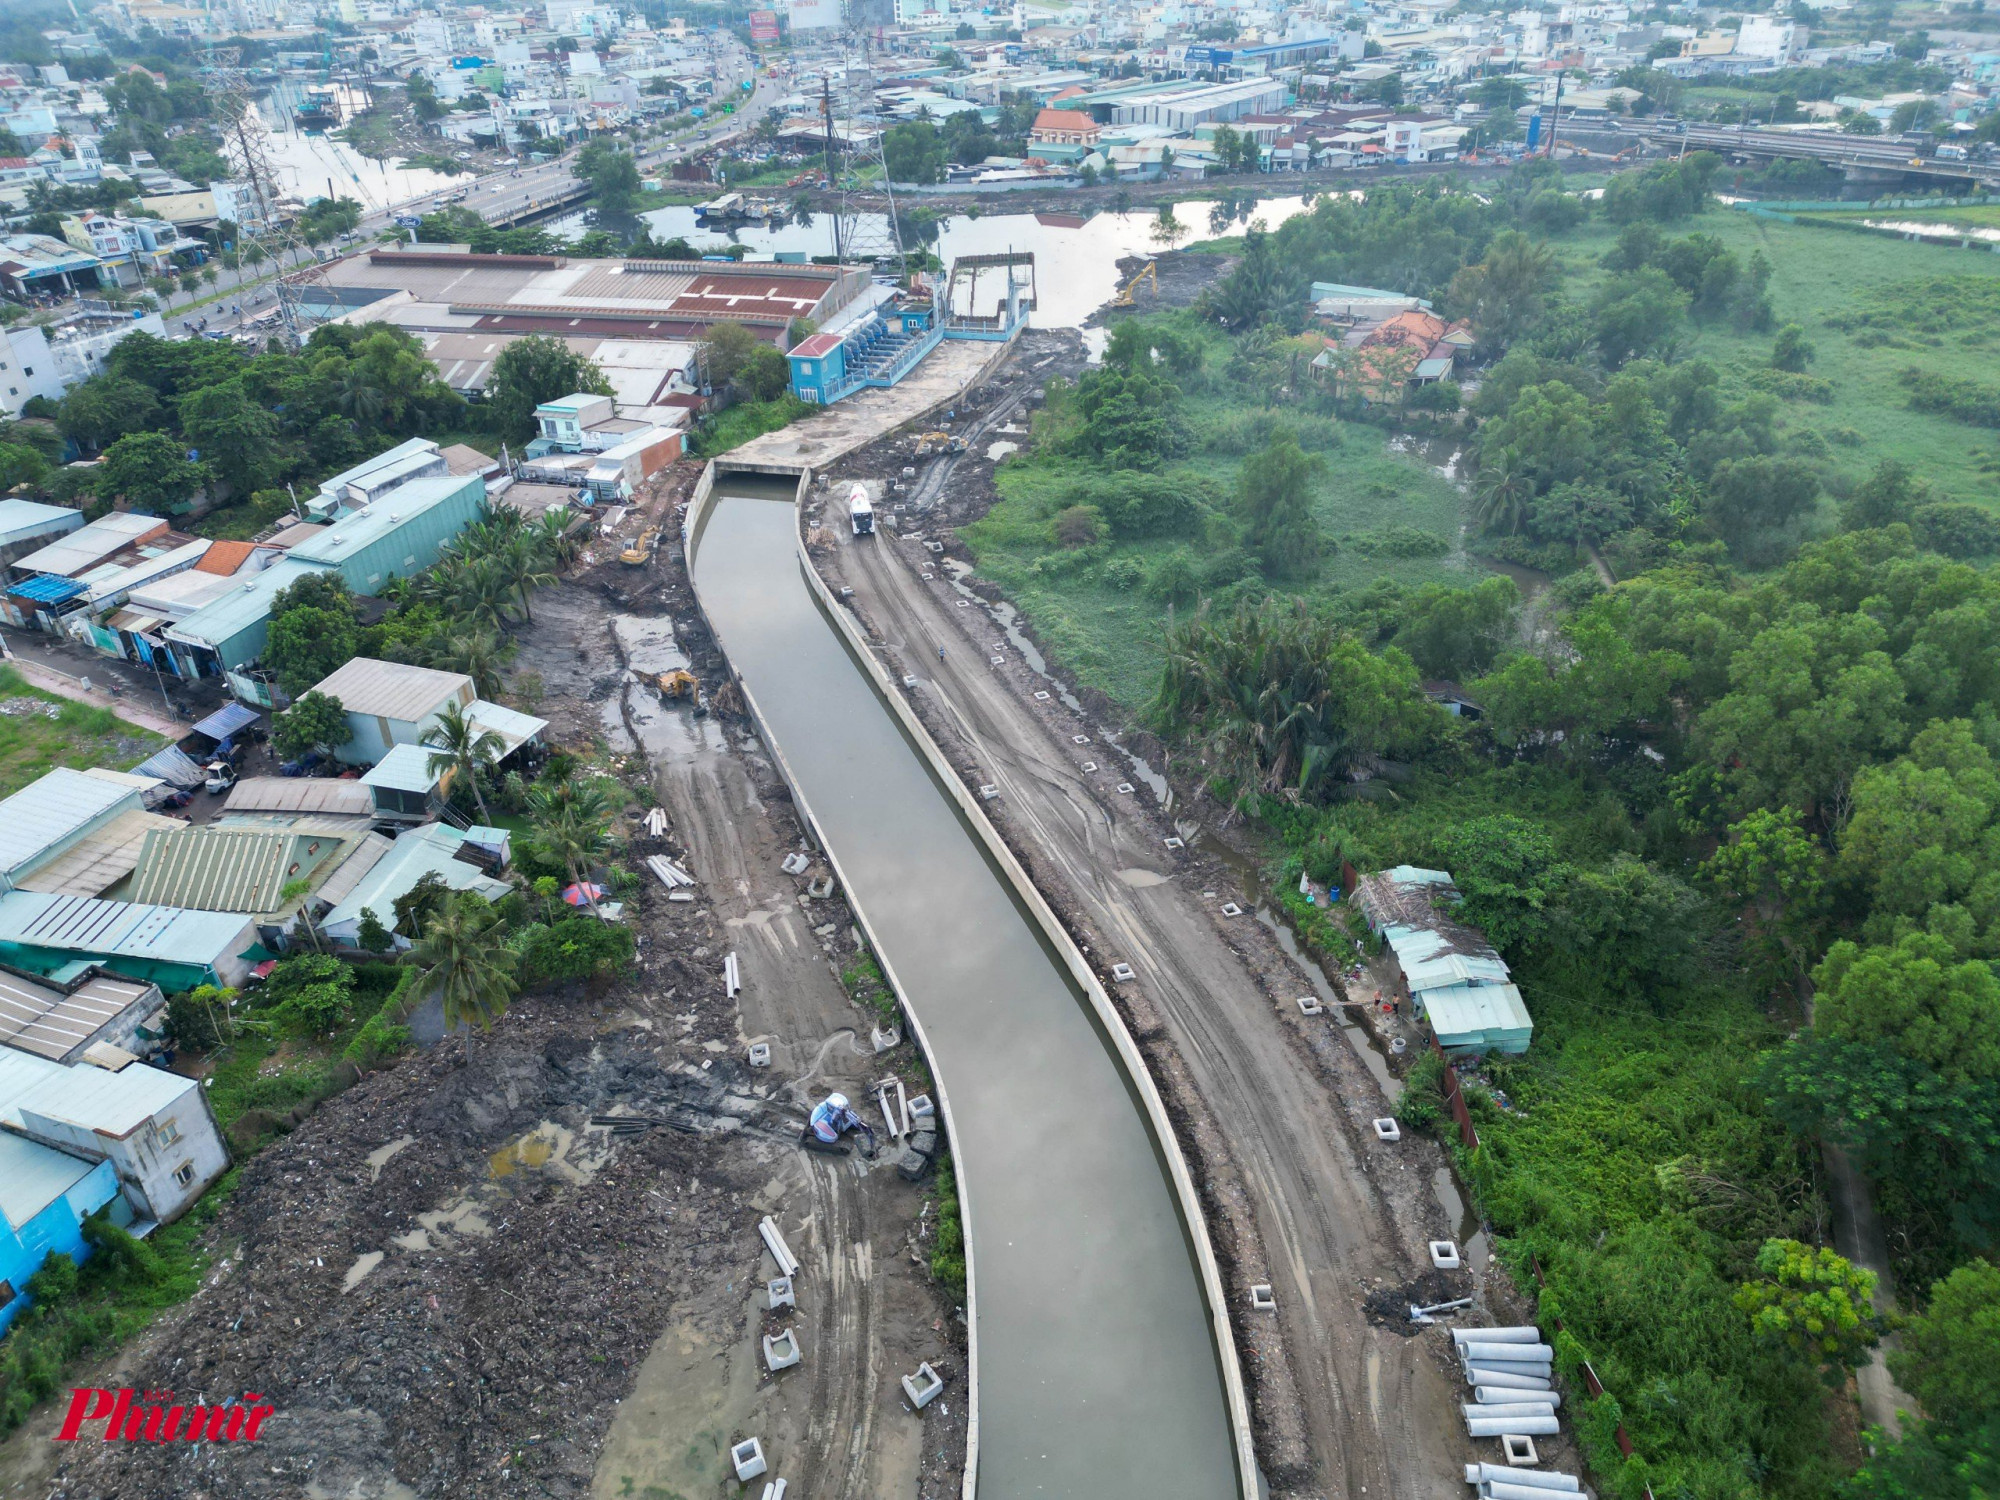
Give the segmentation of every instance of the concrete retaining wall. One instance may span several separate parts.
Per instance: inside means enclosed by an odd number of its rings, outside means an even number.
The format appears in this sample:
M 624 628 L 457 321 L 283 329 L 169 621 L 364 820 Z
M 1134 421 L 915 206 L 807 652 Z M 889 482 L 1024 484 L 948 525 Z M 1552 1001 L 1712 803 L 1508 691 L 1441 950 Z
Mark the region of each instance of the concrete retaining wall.
M 1185 1233 L 1193 1247 L 1223 1381 L 1229 1423 L 1235 1443 L 1240 1500 L 1254 1500 L 1260 1493 L 1245 1387 L 1217 1261 L 1192 1178 L 1158 1089 L 1132 1038 L 1097 977 L 1054 912 L 889 677 L 854 620 L 813 567 L 801 533 L 796 536 L 798 564 L 810 590 L 910 742 L 924 758 L 934 780 L 951 799 L 997 869 L 1089 1003 L 1144 1111 L 1148 1129 L 1166 1165 Z M 967 1460 L 962 1493 L 967 1500 L 976 1495 L 978 1445 L 977 1328 L 972 1224 L 975 1205 L 971 1184 L 961 1179 L 958 1185 L 966 1245 L 969 1371 Z M 906 994 L 833 850 L 824 838 L 774 736 L 762 735 L 800 809 L 841 880 L 849 902 L 897 996 Z M 684 537 L 690 580 L 694 579 L 693 546 L 712 498 L 716 464 L 708 464 L 688 506 Z M 801 522 L 812 471 L 767 464 L 735 464 L 724 458 L 724 467 L 763 473 L 798 472 L 797 511 Z M 902 1009 L 926 1054 L 931 1053 L 919 1015 L 905 1002 Z M 950 1101 L 938 1074 L 940 1108 L 949 1133 L 952 1129 Z M 741 677 L 736 683 L 761 730 L 765 722 Z

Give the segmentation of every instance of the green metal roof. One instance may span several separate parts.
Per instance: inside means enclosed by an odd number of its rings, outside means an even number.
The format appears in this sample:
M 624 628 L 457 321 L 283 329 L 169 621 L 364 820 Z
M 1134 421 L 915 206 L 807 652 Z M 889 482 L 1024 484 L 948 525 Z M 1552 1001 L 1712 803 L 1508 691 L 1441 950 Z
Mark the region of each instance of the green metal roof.
M 206 826 L 151 830 L 146 836 L 133 877 L 131 900 L 141 903 L 172 903 L 182 909 L 250 913 L 273 913 L 281 907 L 283 887 L 292 880 L 309 877 L 343 844 L 339 837 L 330 833 Z

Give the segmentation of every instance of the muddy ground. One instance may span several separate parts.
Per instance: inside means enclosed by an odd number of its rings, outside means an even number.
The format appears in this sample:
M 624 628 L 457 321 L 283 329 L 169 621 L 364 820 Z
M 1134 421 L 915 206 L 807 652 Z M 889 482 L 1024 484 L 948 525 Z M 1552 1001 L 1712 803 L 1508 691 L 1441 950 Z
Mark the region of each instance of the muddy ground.
M 852 958 L 852 918 L 837 890 L 816 900 L 778 862 L 804 843 L 787 794 L 743 721 L 665 703 L 627 670 L 620 640 L 681 639 L 707 684 L 721 680 L 713 646 L 692 616 L 675 537 L 647 569 L 622 569 L 616 539 L 597 542 L 577 581 L 542 592 L 516 670 L 540 676 L 539 708 L 561 744 L 622 752 L 632 865 L 663 852 L 697 875 L 692 901 L 672 901 L 650 876 L 627 897 L 640 940 L 635 971 L 603 986 L 527 996 L 470 1049 L 449 1040 L 364 1078 L 251 1159 L 207 1238 L 215 1257 L 203 1289 L 84 1382 L 174 1390 L 178 1400 L 259 1391 L 278 1408 L 257 1446 L 54 1445 L 55 1405 L 0 1448 L 0 1495 L 131 1497 L 682 1496 L 736 1494 L 726 1448 L 754 1434 L 794 1496 L 955 1496 L 964 1454 L 964 1328 L 929 1278 L 929 1186 L 904 1182 L 883 1155 L 828 1158 L 798 1148 L 805 1109 L 835 1086 L 859 1100 L 885 1074 L 925 1087 L 923 1062 L 908 1042 L 877 1055 L 870 1039 L 877 1017 L 850 1000 L 837 975 Z M 795 1310 L 772 1313 L 763 1286 L 777 1271 L 756 1226 L 771 1214 L 801 1263 Z M 947 1377 L 947 1392 L 919 1417 L 898 1384 L 925 1359 Z M 763 1335 L 795 1331 L 805 1358 L 776 1376 L 763 1367 Z M 655 515 L 687 492 L 699 470 L 689 464 L 647 499 Z M 594 1115 L 640 1115 L 664 1123 L 629 1137 L 589 1124 Z M 665 838 L 651 840 L 640 822 L 652 791 L 670 819 Z M 753 1070 L 745 1055 L 750 1039 L 773 1042 L 773 1066 Z M 735 951 L 745 989 L 729 998 L 720 965 Z

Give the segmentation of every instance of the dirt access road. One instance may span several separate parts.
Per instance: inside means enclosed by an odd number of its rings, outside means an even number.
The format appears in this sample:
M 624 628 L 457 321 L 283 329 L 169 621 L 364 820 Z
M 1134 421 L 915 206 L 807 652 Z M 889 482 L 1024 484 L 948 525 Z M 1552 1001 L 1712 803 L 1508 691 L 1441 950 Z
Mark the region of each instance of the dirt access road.
M 1255 904 L 1226 864 L 1163 843 L 1175 830 L 1143 793 L 1116 790 L 1131 773 L 1100 727 L 1061 706 L 1056 687 L 1023 664 L 985 608 L 951 585 L 920 545 L 886 533 L 858 543 L 841 528 L 826 571 L 856 591 L 852 604 L 894 673 L 918 677 L 912 700 L 952 757 L 1001 790 L 987 807 L 1102 968 L 1119 959 L 1138 970 L 1136 983 L 1113 987 L 1169 1099 L 1181 1096 L 1212 1219 L 1254 1397 L 1260 1456 L 1277 1494 L 1432 1498 L 1462 1484 L 1460 1464 L 1475 1455 L 1462 1431 L 1440 1332 L 1412 1338 L 1371 1321 L 1362 1305 L 1371 1293 L 1416 1284 L 1429 1269 L 1423 1241 L 1457 1233 L 1431 1186 L 1443 1154 L 1429 1141 L 1377 1142 L 1368 1122 L 1389 1108 L 1380 1086 L 1331 1020 L 1300 1015 L 1295 997 L 1312 991 L 1307 977 L 1254 918 L 1219 916 L 1223 900 Z M 1276 1317 L 1248 1312 L 1249 1286 L 1266 1280 L 1276 1287 Z M 837 467 L 828 492 L 843 492 Z

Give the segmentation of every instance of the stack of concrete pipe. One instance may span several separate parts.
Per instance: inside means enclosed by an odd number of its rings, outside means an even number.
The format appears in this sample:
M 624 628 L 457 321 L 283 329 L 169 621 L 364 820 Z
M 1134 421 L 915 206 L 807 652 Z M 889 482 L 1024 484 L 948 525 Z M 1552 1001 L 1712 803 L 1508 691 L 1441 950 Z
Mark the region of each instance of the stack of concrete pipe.
M 1500 1464 L 1480 1463 L 1465 1465 L 1465 1481 L 1474 1487 L 1481 1500 L 1561 1500 L 1564 1496 L 1581 1494 L 1580 1480 L 1567 1474 L 1512 1467 Z
M 1472 1437 L 1541 1436 L 1559 1432 L 1556 1410 L 1561 1402 L 1552 1382 L 1553 1348 L 1540 1342 L 1540 1331 L 1530 1324 L 1510 1327 L 1455 1329 L 1451 1333 L 1468 1383 L 1473 1389 L 1474 1401 L 1461 1407 Z

